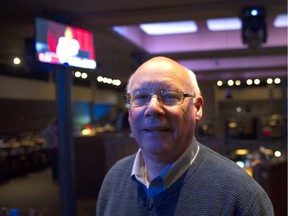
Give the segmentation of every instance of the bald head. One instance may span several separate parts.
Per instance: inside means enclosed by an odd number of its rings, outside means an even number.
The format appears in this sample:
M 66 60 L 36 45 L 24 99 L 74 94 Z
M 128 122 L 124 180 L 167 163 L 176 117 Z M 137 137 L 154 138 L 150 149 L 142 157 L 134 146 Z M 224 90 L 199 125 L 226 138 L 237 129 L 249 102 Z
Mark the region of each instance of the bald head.
M 136 73 L 148 70 L 152 70 L 155 68 L 160 68 L 168 70 L 173 68 L 175 70 L 184 70 L 184 67 L 175 61 L 169 58 L 161 56 L 159 56 L 150 59 L 143 63 L 135 72 Z
M 201 96 L 201 92 L 199 88 L 195 74 L 191 71 L 181 65 L 177 62 L 169 58 L 161 56 L 159 56 L 150 59 L 142 64 L 131 76 L 128 82 L 127 87 L 127 92 L 131 92 L 131 85 L 136 82 L 140 82 L 143 78 L 144 77 L 154 78 L 156 81 L 160 74 L 164 76 L 168 75 L 173 77 L 176 80 L 181 82 L 183 86 L 185 86 L 197 96 Z M 138 81 L 137 77 L 141 77 L 142 79 Z

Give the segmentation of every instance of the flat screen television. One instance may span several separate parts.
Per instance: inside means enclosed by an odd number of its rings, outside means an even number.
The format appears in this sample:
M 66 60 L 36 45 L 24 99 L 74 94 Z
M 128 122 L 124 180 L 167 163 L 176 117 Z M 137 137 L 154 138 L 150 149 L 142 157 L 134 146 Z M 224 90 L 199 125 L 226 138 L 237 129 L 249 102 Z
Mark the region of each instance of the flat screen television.
M 71 26 L 42 18 L 38 17 L 35 20 L 35 47 L 37 60 L 41 62 L 75 67 L 79 68 L 90 69 L 96 69 L 95 50 L 93 36 L 92 32 L 76 27 Z

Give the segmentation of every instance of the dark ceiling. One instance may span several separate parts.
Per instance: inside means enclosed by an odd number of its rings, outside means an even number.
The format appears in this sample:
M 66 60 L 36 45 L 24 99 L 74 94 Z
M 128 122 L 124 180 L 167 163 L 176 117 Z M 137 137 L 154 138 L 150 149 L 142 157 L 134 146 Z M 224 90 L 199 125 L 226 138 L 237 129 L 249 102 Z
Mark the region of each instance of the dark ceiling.
M 214 79 L 234 77 L 238 78 L 262 76 L 286 76 L 287 62 L 287 29 L 279 30 L 272 28 L 272 22 L 277 14 L 287 13 L 287 0 L 264 0 L 260 1 L 242 0 L 159 0 L 134 1 L 130 0 L 47 0 L 22 1 L 18 0 L 1 0 L 0 7 L 0 63 L 5 64 L 12 62 L 14 56 L 24 57 L 25 51 L 25 39 L 33 38 L 34 32 L 34 18 L 38 16 L 63 22 L 92 31 L 94 34 L 94 38 L 98 67 L 95 72 L 97 74 L 120 79 L 125 82 L 138 62 L 133 57 L 143 54 L 144 58 L 148 56 L 165 55 L 173 58 L 196 72 L 200 79 Z M 199 26 L 200 31 L 196 33 L 198 38 L 202 38 L 202 45 L 197 44 L 192 37 L 189 44 L 190 50 L 180 49 L 176 51 L 166 50 L 150 52 L 122 37 L 112 31 L 112 26 L 135 25 L 142 23 L 168 21 L 175 21 L 178 20 L 195 20 Z M 207 18 L 238 17 L 242 7 L 260 5 L 265 7 L 267 12 L 267 24 L 268 34 L 267 43 L 257 49 L 250 49 L 244 44 L 239 45 L 241 38 L 241 32 L 237 31 L 228 35 L 227 32 L 212 33 L 203 27 Z M 183 39 L 174 37 L 168 43 L 178 46 L 177 40 Z M 162 39 L 155 39 L 155 44 L 159 44 L 157 40 L 162 41 Z M 234 40 L 239 44 L 234 43 Z

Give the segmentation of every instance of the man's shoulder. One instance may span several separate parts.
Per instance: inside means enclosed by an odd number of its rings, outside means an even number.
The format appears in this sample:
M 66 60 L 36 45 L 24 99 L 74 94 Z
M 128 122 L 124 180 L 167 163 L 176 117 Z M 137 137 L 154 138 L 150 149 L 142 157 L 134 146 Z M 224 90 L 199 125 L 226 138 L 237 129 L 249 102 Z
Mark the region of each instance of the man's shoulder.
M 122 174 L 127 172 L 127 170 L 130 174 L 132 169 L 132 168 L 135 157 L 136 154 L 132 154 L 132 155 L 127 156 L 117 161 L 110 169 L 108 173 L 112 173 L 116 174 L 117 173 L 121 174 L 122 172 Z
M 204 159 L 204 158 L 209 161 L 216 165 L 229 166 L 236 167 L 240 169 L 240 168 L 237 164 L 227 157 L 218 153 L 206 146 L 200 143 L 199 142 L 200 150 L 200 158 Z
M 247 190 L 255 190 L 255 188 L 262 189 L 250 175 L 248 175 L 246 171 L 242 168 L 238 166 L 235 162 L 224 156 L 212 150 L 211 149 L 200 144 L 199 160 L 198 164 L 201 171 L 201 175 L 204 175 L 206 180 L 211 181 L 217 179 L 217 184 L 221 185 L 222 182 L 227 188 L 236 186 L 236 188 L 241 187 L 246 187 Z
M 116 162 L 114 166 L 122 166 L 123 164 L 127 165 L 128 164 L 132 165 L 130 166 L 132 167 L 136 154 L 137 153 L 130 155 L 123 158 Z
M 252 178 L 247 174 L 245 170 L 240 167 L 233 161 L 227 157 L 218 153 L 207 147 L 201 144 L 200 145 L 200 149 L 198 157 L 197 155 L 198 163 L 199 167 L 201 167 L 200 169 L 203 173 L 207 174 L 206 172 L 211 173 L 207 176 L 209 176 L 214 179 L 216 175 L 218 179 L 233 179 L 233 181 L 237 182 L 241 181 L 245 182 L 246 181 L 250 182 Z

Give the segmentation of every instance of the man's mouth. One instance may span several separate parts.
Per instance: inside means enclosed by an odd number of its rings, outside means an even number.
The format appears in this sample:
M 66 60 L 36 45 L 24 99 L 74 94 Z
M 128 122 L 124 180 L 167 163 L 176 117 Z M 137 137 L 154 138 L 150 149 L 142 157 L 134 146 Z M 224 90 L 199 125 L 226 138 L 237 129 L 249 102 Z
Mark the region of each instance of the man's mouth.
M 171 130 L 167 127 L 159 126 L 155 126 L 157 127 L 152 127 L 144 128 L 144 131 L 149 132 L 166 132 Z

